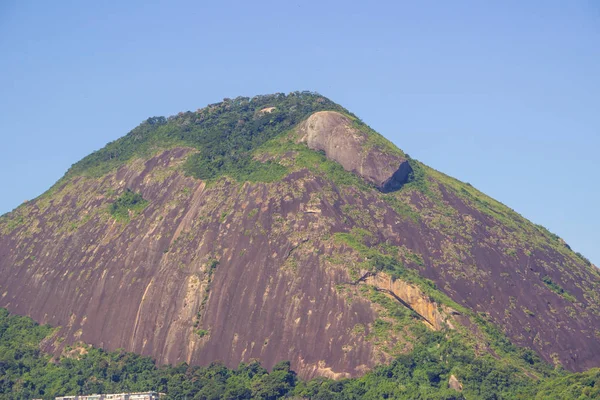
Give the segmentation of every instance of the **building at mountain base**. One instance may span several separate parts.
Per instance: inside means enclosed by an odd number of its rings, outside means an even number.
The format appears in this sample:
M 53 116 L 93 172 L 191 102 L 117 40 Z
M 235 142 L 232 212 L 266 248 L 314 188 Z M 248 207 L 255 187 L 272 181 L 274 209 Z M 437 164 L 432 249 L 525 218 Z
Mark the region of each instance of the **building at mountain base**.
M 100 394 L 82 395 L 68 396 L 56 397 L 55 400 L 157 400 L 165 396 L 165 394 L 152 391 L 147 392 L 126 393 L 112 394 Z

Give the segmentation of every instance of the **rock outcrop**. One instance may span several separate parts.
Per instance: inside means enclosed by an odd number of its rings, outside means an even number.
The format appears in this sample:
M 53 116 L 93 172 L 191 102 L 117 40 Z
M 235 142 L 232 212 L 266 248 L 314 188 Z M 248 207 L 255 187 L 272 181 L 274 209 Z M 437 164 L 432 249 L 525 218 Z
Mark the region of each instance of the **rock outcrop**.
M 226 183 L 207 188 L 204 182 L 184 175 L 176 169 L 186 159 L 189 149 L 175 148 L 144 161 L 139 160 L 99 179 L 79 178 L 57 189 L 53 196 L 30 203 L 23 217 L 33 223 L 16 227 L 7 237 L 0 228 L 0 305 L 18 314 L 31 316 L 39 322 L 61 327 L 58 336 L 65 338 L 58 348 L 47 348 L 60 354 L 65 345 L 80 341 L 112 350 L 120 348 L 155 357 L 159 363 L 205 365 L 216 360 L 234 368 L 242 361 L 257 359 L 268 369 L 281 360 L 290 360 L 296 372 L 306 379 L 317 375 L 335 378 L 358 376 L 389 357 L 376 350 L 371 340 L 352 332 L 354 326 L 369 326 L 377 317 L 372 305 L 366 300 L 348 301 L 334 288 L 348 279 L 344 267 L 325 268 L 319 260 L 319 253 L 332 255 L 317 238 L 331 227 L 334 211 L 328 207 L 319 216 L 303 211 L 312 193 L 322 192 L 329 183 L 302 173 L 293 174 L 270 188 L 264 184 L 238 186 Z M 141 193 L 149 203 L 144 212 L 127 223 L 116 221 L 107 214 L 110 193 L 125 188 Z M 276 193 L 296 193 L 295 197 L 270 197 L 269 189 Z M 283 267 L 294 257 L 297 267 Z
M 379 273 L 367 277 L 364 282 L 387 294 L 418 314 L 426 324 L 435 330 L 441 330 L 447 328 L 454 329 L 454 327 L 448 319 L 451 314 L 456 311 L 448 309 L 448 312 L 442 311 L 445 307 L 432 301 L 423 291 L 416 286 L 401 280 L 394 280 L 388 275 L 384 273 Z
M 407 159 L 397 154 L 393 154 L 369 142 L 369 135 L 355 127 L 350 119 L 341 113 L 330 111 L 322 111 L 313 114 L 298 127 L 301 142 L 307 143 L 308 147 L 314 150 L 324 151 L 328 158 L 339 163 L 347 170 L 357 174 L 383 192 L 389 192 L 397 190 L 406 183 L 412 170 Z
M 451 375 L 449 379 L 448 385 L 450 389 L 452 389 L 461 392 L 463 388 L 463 386 L 460 382 L 456 377 L 455 375 Z

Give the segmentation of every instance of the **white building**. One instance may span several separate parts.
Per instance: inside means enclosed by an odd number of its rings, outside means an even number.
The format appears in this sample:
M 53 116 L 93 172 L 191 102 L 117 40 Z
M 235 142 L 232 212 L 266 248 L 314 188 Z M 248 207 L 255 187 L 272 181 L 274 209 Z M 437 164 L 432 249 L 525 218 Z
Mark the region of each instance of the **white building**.
M 149 392 L 126 393 L 114 394 L 100 394 L 82 395 L 68 396 L 56 397 L 55 400 L 157 400 L 161 398 L 165 394 L 151 391 Z

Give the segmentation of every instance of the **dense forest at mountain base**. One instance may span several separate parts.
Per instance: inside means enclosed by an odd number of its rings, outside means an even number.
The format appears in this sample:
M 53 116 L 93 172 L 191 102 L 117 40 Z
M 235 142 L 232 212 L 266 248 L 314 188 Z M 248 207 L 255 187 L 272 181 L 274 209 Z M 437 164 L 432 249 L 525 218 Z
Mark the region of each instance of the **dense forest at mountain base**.
M 301 399 L 542 399 L 600 399 L 600 369 L 592 369 L 582 373 L 569 373 L 563 370 L 553 371 L 546 377 L 527 376 L 489 356 L 476 357 L 460 344 L 446 341 L 434 333 L 411 353 L 398 358 L 389 365 L 381 366 L 359 378 L 336 380 L 321 378 L 305 381 L 299 380 L 287 361 L 278 362 L 269 372 L 257 362 L 243 363 L 236 369 L 229 369 L 216 362 L 207 367 L 193 367 L 183 363 L 173 366 L 156 367 L 153 359 L 122 351 L 108 352 L 83 344 L 68 348 L 58 360 L 40 351 L 43 340 L 55 339 L 53 327 L 39 325 L 29 318 L 9 314 L 6 309 L 0 309 L 0 399 L 28 399 L 35 398 L 52 399 L 56 396 L 65 395 L 155 390 L 167 394 L 167 399 L 264 399 L 268 400 L 284 398 Z M 450 375 L 460 385 L 455 389 L 449 387 Z M 541 363 L 531 353 L 527 353 L 533 363 Z

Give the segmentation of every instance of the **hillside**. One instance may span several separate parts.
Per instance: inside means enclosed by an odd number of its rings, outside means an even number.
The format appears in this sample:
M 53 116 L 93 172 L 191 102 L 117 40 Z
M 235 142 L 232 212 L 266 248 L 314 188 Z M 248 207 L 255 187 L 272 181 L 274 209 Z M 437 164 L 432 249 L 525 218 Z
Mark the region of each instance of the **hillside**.
M 0 306 L 58 328 L 43 349 L 59 356 L 67 346 L 83 342 L 109 350 L 122 349 L 154 357 L 160 363 L 206 366 L 217 360 L 232 368 L 257 358 L 268 369 L 286 359 L 302 379 L 320 376 L 337 379 L 361 376 L 381 364 L 412 355 L 419 349 L 451 343 L 459 345 L 472 358 L 508 368 L 526 380 L 552 375 L 552 365 L 576 372 L 600 366 L 600 274 L 595 267 L 555 235 L 466 184 L 440 173 L 411 158 L 342 107 L 317 94 L 305 92 L 232 99 L 167 118 L 152 117 L 120 139 L 76 163 L 49 191 L 0 218 Z M 451 372 L 464 382 L 470 373 L 457 362 L 455 370 L 441 370 L 432 380 L 447 382 Z
M 50 400 L 59 395 L 155 390 L 167 394 L 167 399 L 276 399 L 281 398 L 310 399 L 376 399 L 387 398 L 404 399 L 425 398 L 429 399 L 516 398 L 527 398 L 543 400 L 564 399 L 592 399 L 600 397 L 600 369 L 594 369 L 581 373 L 566 373 L 562 371 L 546 371 L 546 376 L 539 379 L 528 377 L 490 357 L 475 357 L 466 349 L 444 340 L 442 334 L 431 338 L 427 346 L 417 348 L 409 355 L 401 356 L 389 366 L 383 366 L 358 378 L 337 381 L 321 378 L 305 381 L 299 380 L 287 361 L 279 363 L 269 372 L 257 362 L 242 363 L 234 369 L 229 369 L 219 363 L 212 363 L 206 367 L 189 366 L 185 363 L 157 368 L 152 359 L 119 350 L 111 353 L 85 345 L 68 347 L 60 361 L 51 362 L 50 357 L 39 350 L 47 338 L 52 336 L 53 328 L 35 324 L 31 319 L 8 314 L 5 309 L 0 309 L 0 398 L 7 399 L 42 398 Z M 450 387 L 440 377 L 447 377 L 451 371 L 461 376 L 461 393 Z

